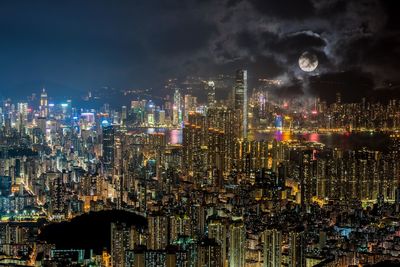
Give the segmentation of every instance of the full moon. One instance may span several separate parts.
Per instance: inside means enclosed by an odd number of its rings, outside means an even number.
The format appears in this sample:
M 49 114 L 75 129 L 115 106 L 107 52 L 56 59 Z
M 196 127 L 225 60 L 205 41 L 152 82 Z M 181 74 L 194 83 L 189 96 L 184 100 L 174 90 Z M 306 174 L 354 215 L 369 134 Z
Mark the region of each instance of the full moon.
M 315 70 L 317 68 L 318 64 L 318 59 L 316 55 L 307 51 L 300 56 L 300 57 L 298 62 L 301 69 L 306 72 L 311 72 Z

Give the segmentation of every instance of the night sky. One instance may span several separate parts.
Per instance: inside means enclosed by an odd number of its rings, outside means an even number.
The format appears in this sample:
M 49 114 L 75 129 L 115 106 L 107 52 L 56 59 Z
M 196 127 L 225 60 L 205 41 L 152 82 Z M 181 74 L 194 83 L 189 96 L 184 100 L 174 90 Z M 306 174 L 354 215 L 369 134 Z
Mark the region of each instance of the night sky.
M 132 1 L 114 0 L 78 1 L 2 0 L 0 4 L 0 87 L 0 96 L 21 97 L 46 87 L 52 95 L 82 94 L 90 89 L 106 86 L 118 88 L 151 88 L 159 90 L 167 77 L 182 77 L 186 75 L 210 75 L 220 73 L 234 73 L 235 68 L 247 68 L 252 77 L 280 78 L 285 81 L 284 94 L 301 94 L 324 95 L 326 91 L 341 90 L 350 100 L 384 87 L 396 90 L 400 77 L 400 13 L 394 1 L 367 1 L 313 0 L 308 1 L 270 0 L 188 0 Z M 301 71 L 297 64 L 298 57 L 305 51 L 311 51 L 318 56 L 320 64 L 313 77 Z

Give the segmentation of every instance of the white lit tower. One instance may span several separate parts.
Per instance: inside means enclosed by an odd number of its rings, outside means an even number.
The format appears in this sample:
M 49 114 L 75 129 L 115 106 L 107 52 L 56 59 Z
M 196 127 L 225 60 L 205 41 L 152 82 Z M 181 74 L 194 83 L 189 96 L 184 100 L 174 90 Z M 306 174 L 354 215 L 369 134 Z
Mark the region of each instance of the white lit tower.
M 122 106 L 121 111 L 121 119 L 120 123 L 122 128 L 125 129 L 126 129 L 127 115 L 128 111 L 127 113 L 127 108 L 124 104 L 124 106 Z
M 43 117 L 47 117 L 48 115 L 48 96 L 46 91 L 43 87 L 41 94 L 40 101 L 39 111 L 40 109 L 40 116 Z
M 211 108 L 215 107 L 216 102 L 215 93 L 215 85 L 214 81 L 211 81 L 211 80 L 207 82 L 207 101 L 208 107 Z
M 180 94 L 179 89 L 176 88 L 174 94 L 174 96 L 173 101 L 174 99 L 173 108 L 173 125 L 175 126 L 179 126 L 182 122 L 182 101 L 181 92 Z
M 236 78 L 234 90 L 234 109 L 240 111 L 240 126 L 241 134 L 240 134 L 243 139 L 247 138 L 248 116 L 248 101 L 247 96 L 248 92 L 247 75 L 247 70 L 237 70 L 236 73 Z

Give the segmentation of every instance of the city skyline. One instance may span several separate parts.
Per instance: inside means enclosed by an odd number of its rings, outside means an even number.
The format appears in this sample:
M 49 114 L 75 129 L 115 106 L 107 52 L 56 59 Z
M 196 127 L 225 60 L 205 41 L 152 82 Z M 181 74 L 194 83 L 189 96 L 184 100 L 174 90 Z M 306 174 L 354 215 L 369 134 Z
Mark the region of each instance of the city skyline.
M 399 16 L 394 4 L 388 0 L 332 1 L 315 0 L 289 1 L 251 0 L 85 1 L 8 0 L 0 2 L 0 63 L 0 161 L 0 266 L 87 267 L 303 267 L 400 266 L 400 139 Z
M 294 2 L 252 1 L 169 1 L 165 3 L 154 1 L 131 2 L 122 0 L 118 5 L 105 0 L 93 2 L 70 1 L 66 3 L 55 3 L 51 1 L 37 1 L 33 4 L 26 1 L 3 1 L 1 5 L 3 41 L 0 48 L 0 55 L 3 65 L 0 78 L 3 82 L 1 92 L 3 98 L 27 95 L 44 87 L 55 96 L 62 96 L 62 91 L 67 90 L 83 96 L 88 91 L 106 86 L 120 90 L 135 89 L 151 89 L 157 92 L 162 91 L 163 84 L 169 78 L 189 75 L 206 77 L 221 73 L 229 74 L 240 68 L 248 69 L 250 86 L 257 78 L 280 79 L 284 81 L 286 94 L 303 95 L 324 95 L 326 81 L 337 83 L 333 91 L 339 90 L 351 83 L 353 88 L 349 98 L 353 100 L 378 88 L 388 88 L 395 93 L 399 81 L 396 74 L 399 55 L 396 49 L 398 28 L 396 9 L 390 1 L 358 1 L 350 3 L 346 1 L 298 1 Z M 298 57 L 307 50 L 318 55 L 319 65 L 314 73 L 304 74 L 297 65 Z M 323 82 L 316 86 L 309 86 L 307 79 L 318 74 Z M 292 81 L 298 78 L 304 81 Z

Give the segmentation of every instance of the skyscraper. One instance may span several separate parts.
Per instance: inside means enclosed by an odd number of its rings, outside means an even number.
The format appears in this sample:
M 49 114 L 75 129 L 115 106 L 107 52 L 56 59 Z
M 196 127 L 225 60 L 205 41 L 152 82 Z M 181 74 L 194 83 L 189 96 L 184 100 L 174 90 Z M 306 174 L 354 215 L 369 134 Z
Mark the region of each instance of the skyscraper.
M 18 106 L 18 127 L 21 134 L 27 122 L 28 116 L 28 103 L 18 103 L 17 108 Z
M 289 267 L 306 267 L 305 248 L 304 232 L 300 229 L 295 229 L 289 232 Z
M 165 248 L 168 244 L 168 220 L 167 215 L 166 217 L 164 213 L 155 213 L 148 216 L 148 227 L 150 234 L 147 240 L 147 247 L 148 249 L 157 250 L 161 250 Z
M 112 266 L 125 266 L 125 252 L 128 250 L 133 249 L 134 243 L 135 230 L 130 226 L 128 226 L 124 223 L 120 223 L 111 223 L 111 256 Z
M 246 242 L 246 230 L 244 224 L 242 220 L 236 220 L 231 224 L 230 229 L 230 236 L 229 259 L 229 266 L 232 267 L 244 267 L 245 265 Z
M 263 232 L 264 243 L 264 260 L 263 267 L 280 267 L 282 262 L 281 261 L 282 257 L 281 255 L 282 237 L 282 232 L 276 229 L 268 229 Z
M 57 173 L 55 179 L 52 180 L 51 189 L 51 207 L 53 216 L 55 215 L 59 216 L 63 216 L 65 213 L 66 204 L 65 201 L 66 187 L 62 178 L 63 178 L 61 173 Z
M 114 159 L 114 127 L 111 125 L 106 125 L 108 126 L 103 126 L 102 135 L 103 133 L 103 143 L 102 141 L 103 149 L 103 160 L 104 166 L 106 170 L 110 171 L 113 169 Z
M 208 238 L 213 239 L 221 245 L 221 253 L 222 263 L 224 267 L 227 258 L 226 256 L 227 244 L 227 228 L 224 222 L 224 221 L 219 218 L 212 218 L 209 223 L 208 226 Z
M 209 108 L 211 108 L 215 107 L 216 102 L 215 95 L 215 85 L 214 81 L 211 81 L 211 80 L 207 82 L 206 90 L 207 92 L 207 103 Z
M 39 106 L 40 112 L 40 116 L 43 117 L 47 117 L 48 115 L 48 96 L 46 91 L 43 87 L 42 93 L 41 91 L 40 104 L 40 108 Z
M 237 70 L 236 74 L 236 78 L 234 90 L 234 109 L 240 111 L 240 137 L 245 138 L 247 138 L 248 116 L 248 106 L 247 93 L 248 89 L 247 80 L 247 70 Z
M 173 125 L 176 126 L 180 125 L 180 124 L 182 121 L 182 99 L 181 94 L 179 91 L 179 89 L 175 89 L 174 95 L 173 114 Z
M 127 108 L 126 106 L 122 106 L 121 111 L 121 125 L 122 127 L 126 127 L 127 115 L 128 111 L 127 113 Z
M 221 244 L 219 243 L 214 239 L 204 238 L 199 242 L 198 247 L 198 261 L 197 266 L 200 267 L 222 267 L 223 265 L 222 259 L 221 256 Z

